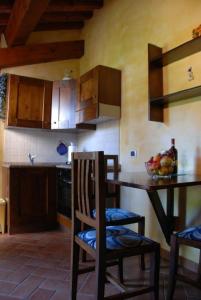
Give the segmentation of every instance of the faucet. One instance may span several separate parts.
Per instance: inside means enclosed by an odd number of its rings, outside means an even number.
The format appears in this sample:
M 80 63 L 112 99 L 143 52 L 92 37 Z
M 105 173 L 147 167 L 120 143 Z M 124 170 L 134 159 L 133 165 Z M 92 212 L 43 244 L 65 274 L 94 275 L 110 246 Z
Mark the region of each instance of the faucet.
M 28 153 L 29 161 L 30 159 L 31 164 L 34 164 L 34 160 L 37 156 L 38 155 L 33 155 L 30 153 Z

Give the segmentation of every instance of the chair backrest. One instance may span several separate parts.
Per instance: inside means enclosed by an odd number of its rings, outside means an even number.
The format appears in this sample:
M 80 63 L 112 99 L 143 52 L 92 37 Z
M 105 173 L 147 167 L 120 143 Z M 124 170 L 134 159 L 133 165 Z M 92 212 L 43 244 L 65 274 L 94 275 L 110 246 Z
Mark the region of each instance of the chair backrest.
M 113 161 L 112 170 L 112 172 L 117 173 L 118 173 L 118 155 L 104 155 L 105 173 L 106 171 L 106 174 L 109 170 L 110 165 L 108 163 L 109 161 Z
M 104 159 L 104 154 L 103 150 L 98 152 L 76 152 L 72 154 L 72 221 L 75 226 L 75 230 L 77 233 L 80 229 L 81 223 L 83 223 L 96 228 L 98 230 L 105 227 L 105 182 Z M 92 218 L 91 213 L 93 208 L 96 208 L 96 219 Z
M 106 186 L 106 206 L 109 207 L 113 206 L 111 207 L 119 208 L 120 206 L 120 186 L 115 184 L 107 183 Z M 115 173 L 117 175 L 119 170 L 118 155 L 104 155 L 105 173 L 106 174 L 111 171 Z M 111 160 L 113 163 L 111 166 L 109 163 Z

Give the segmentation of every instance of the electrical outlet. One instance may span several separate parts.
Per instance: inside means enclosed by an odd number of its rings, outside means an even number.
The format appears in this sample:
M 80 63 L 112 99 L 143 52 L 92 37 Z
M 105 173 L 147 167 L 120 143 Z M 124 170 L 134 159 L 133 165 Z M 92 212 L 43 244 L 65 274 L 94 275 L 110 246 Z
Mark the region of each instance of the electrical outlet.
M 132 150 L 130 151 L 130 155 L 132 158 L 136 158 L 137 156 L 137 150 Z

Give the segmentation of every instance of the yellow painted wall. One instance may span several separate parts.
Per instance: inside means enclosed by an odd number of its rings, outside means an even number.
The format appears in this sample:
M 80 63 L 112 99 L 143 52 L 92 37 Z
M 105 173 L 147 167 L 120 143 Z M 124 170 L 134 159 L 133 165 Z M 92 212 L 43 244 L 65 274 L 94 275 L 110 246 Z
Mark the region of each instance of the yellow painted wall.
M 176 139 L 176 146 L 179 152 L 179 170 L 201 170 L 201 96 L 172 106 L 165 110 L 165 123 L 148 122 L 148 70 L 147 51 L 148 43 L 156 44 L 166 51 L 192 38 L 192 29 L 200 25 L 201 0 L 151 0 L 106 0 L 103 9 L 96 12 L 95 17 L 88 22 L 83 31 L 82 36 L 85 40 L 85 54 L 80 63 L 80 74 L 99 64 L 115 67 L 122 70 L 122 116 L 120 124 L 120 158 L 123 170 L 131 171 L 144 170 L 144 163 L 152 155 L 162 150 L 170 147 L 171 136 Z M 201 64 L 200 53 L 173 64 L 164 70 L 164 87 L 166 92 L 175 91 L 195 85 L 201 84 Z M 163 248 L 167 247 L 152 208 L 145 192 L 132 189 L 124 188 L 122 192 L 122 205 L 146 216 L 146 234 L 160 242 Z M 194 218 L 201 223 L 201 203 L 200 188 L 188 189 L 187 223 L 191 223 Z M 193 67 L 195 80 L 190 83 L 187 78 L 187 69 L 189 65 Z M 198 253 L 184 249 L 183 254 L 189 258 L 198 257 Z M 139 156 L 135 159 L 130 159 L 129 154 L 131 149 L 136 149 Z

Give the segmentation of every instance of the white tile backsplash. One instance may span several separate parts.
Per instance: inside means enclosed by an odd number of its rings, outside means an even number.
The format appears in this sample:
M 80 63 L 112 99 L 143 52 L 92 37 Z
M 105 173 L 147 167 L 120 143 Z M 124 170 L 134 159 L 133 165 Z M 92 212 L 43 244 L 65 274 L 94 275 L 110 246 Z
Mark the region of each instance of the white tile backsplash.
M 30 129 L 5 129 L 4 137 L 4 141 L 3 158 L 4 162 L 29 162 L 28 153 L 30 153 L 37 156 L 35 162 L 67 162 L 67 155 L 59 155 L 56 150 L 57 147 L 60 141 L 62 141 L 68 146 L 72 142 L 77 145 L 77 135 L 75 134 L 60 132 L 56 132 L 44 130 Z
M 110 121 L 102 123 L 101 123 L 97 125 L 97 127 L 96 131 L 89 131 L 82 133 L 81 132 L 78 136 L 78 151 L 104 151 L 106 155 L 107 154 L 117 154 L 119 155 L 120 136 L 120 132 L 119 121 Z
M 57 153 L 56 149 L 60 141 L 62 141 L 68 146 L 72 142 L 78 146 L 78 151 L 103 151 L 107 154 L 119 154 L 119 121 L 109 121 L 97 125 L 96 131 L 88 131 L 77 134 L 33 129 L 5 129 L 4 133 L 3 162 L 29 162 L 28 154 L 37 155 L 35 162 L 67 162 L 67 154 L 61 156 Z

